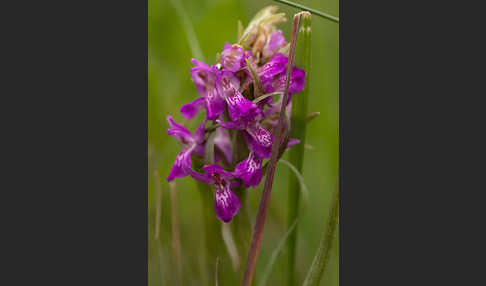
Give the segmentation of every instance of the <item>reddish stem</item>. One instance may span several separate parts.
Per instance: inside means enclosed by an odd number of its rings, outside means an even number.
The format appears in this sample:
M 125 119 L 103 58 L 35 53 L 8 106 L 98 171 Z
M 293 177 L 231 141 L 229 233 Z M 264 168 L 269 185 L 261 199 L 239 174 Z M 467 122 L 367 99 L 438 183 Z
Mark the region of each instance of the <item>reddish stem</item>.
M 291 71 L 294 64 L 295 54 L 295 49 L 299 24 L 302 11 L 301 13 L 294 15 L 293 22 L 291 40 L 290 44 L 289 59 L 287 67 L 285 90 L 279 117 L 278 123 L 270 157 L 270 162 L 267 171 L 264 186 L 261 197 L 255 225 L 245 267 L 244 275 L 242 283 L 243 286 L 250 286 L 253 278 L 259 249 L 263 232 L 268 205 L 272 189 L 273 182 L 276 164 L 278 159 L 279 148 L 281 141 L 284 117 L 286 105 L 289 95 L 288 91 L 289 87 Z

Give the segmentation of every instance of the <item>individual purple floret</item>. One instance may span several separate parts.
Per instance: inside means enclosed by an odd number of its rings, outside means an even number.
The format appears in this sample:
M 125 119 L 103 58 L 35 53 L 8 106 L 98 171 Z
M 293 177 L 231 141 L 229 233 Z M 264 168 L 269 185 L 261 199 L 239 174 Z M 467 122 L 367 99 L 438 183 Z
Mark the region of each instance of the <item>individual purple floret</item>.
M 167 119 L 169 125 L 169 129 L 167 131 L 168 135 L 175 137 L 178 141 L 182 144 L 183 148 L 181 152 L 179 152 L 177 156 L 167 180 L 172 181 L 173 179 L 183 177 L 190 174 L 192 171 L 192 166 L 191 155 L 196 154 L 202 156 L 204 155 L 204 148 L 201 144 L 204 140 L 204 130 L 205 120 L 196 130 L 194 135 L 188 130 L 183 126 L 178 124 L 173 120 L 171 116 L 168 116 Z
M 255 116 L 259 111 L 257 105 L 243 96 L 238 89 L 239 89 L 239 80 L 234 76 L 232 72 L 227 71 L 223 71 L 221 75 L 220 81 L 222 93 L 228 108 L 228 113 L 231 121 L 237 121 L 241 119 L 247 120 L 251 117 Z
M 181 107 L 181 112 L 187 120 L 194 117 L 197 112 L 204 106 L 207 112 L 206 117 L 207 120 L 215 120 L 224 110 L 224 99 L 221 97 L 220 92 L 217 86 L 219 79 L 219 71 L 215 65 L 210 67 L 205 63 L 192 59 L 191 62 L 197 66 L 191 68 L 191 73 L 192 79 L 196 85 L 201 97 Z
M 280 53 L 276 53 L 270 61 L 265 64 L 259 69 L 259 74 L 266 93 L 270 93 L 279 91 L 283 92 L 285 88 L 286 70 L 287 68 L 288 58 L 284 55 Z M 296 67 L 293 67 L 291 73 L 290 81 L 289 86 L 289 94 L 294 94 L 299 92 L 303 90 L 305 85 L 305 71 Z
M 229 172 L 225 171 L 221 166 L 214 164 L 204 166 L 203 169 L 205 172 L 205 176 L 203 177 L 203 181 L 214 186 L 215 192 L 215 198 L 214 205 L 216 214 L 218 218 L 225 222 L 229 222 L 237 212 L 241 209 L 241 204 L 237 196 L 232 192 L 230 188 L 231 184 L 230 180 L 234 176 Z
M 242 68 L 245 64 L 245 53 L 244 49 L 240 46 L 236 45 L 231 45 L 227 42 L 224 46 L 224 50 L 221 54 L 222 65 L 224 69 L 234 72 L 235 72 Z
M 247 187 L 253 186 L 257 186 L 260 182 L 262 177 L 262 158 L 259 158 L 252 150 L 249 154 L 248 158 L 240 162 L 235 168 L 233 175 L 238 178 L 240 178 Z
M 250 150 L 255 152 L 259 157 L 264 158 L 269 158 L 271 152 L 273 141 L 273 135 L 269 131 L 265 129 L 258 123 L 253 123 L 255 124 L 250 124 L 248 128 L 243 132 L 243 136 Z

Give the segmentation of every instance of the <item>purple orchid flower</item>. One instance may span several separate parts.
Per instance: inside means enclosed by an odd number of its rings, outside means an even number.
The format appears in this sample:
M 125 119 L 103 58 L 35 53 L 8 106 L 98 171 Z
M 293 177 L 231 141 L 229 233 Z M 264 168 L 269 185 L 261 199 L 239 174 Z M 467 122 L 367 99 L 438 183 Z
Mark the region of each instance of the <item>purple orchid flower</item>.
M 239 70 L 246 65 L 245 60 L 249 55 L 241 46 L 237 45 L 232 45 L 228 43 L 225 43 L 223 51 L 221 54 L 221 63 L 224 69 L 234 72 Z
M 192 79 L 196 85 L 201 97 L 189 103 L 182 106 L 180 110 L 184 117 L 187 119 L 193 118 L 202 107 L 205 107 L 207 112 L 206 117 L 207 120 L 215 120 L 224 110 L 224 101 L 220 94 L 218 87 L 219 74 L 220 72 L 216 66 L 209 67 L 208 65 L 202 62 L 192 59 L 191 62 L 197 66 L 191 68 L 191 73 Z
M 262 66 L 259 70 L 259 74 L 266 93 L 268 93 L 280 91 L 283 92 L 285 87 L 286 70 L 288 61 L 288 59 L 284 54 L 278 53 L 273 56 L 271 60 Z M 291 77 L 289 85 L 289 94 L 294 94 L 302 91 L 305 85 L 305 71 L 297 67 L 293 67 L 291 73 Z
M 169 181 L 189 175 L 196 180 L 212 185 L 214 189 L 214 206 L 217 217 L 224 222 L 230 222 L 242 206 L 239 199 L 232 191 L 241 186 L 254 187 L 261 183 L 263 159 L 269 158 L 274 140 L 272 133 L 277 123 L 277 113 L 281 110 L 288 58 L 279 51 L 288 44 L 281 32 L 272 26 L 256 31 L 252 46 L 253 53 L 239 45 L 226 43 L 221 54 L 221 61 L 215 65 L 210 65 L 192 58 L 191 76 L 200 96 L 191 102 L 182 106 L 180 111 L 186 119 L 191 119 L 202 109 L 206 109 L 206 118 L 193 134 L 183 126 L 174 122 L 171 116 L 166 117 L 169 124 L 168 134 L 175 137 L 182 144 L 182 149 L 178 154 L 167 179 Z M 275 102 L 273 97 L 265 98 L 256 104 L 243 96 L 251 93 L 253 78 L 246 67 L 248 59 L 254 63 L 265 93 L 280 92 L 280 99 Z M 214 156 L 215 164 L 203 166 L 203 173 L 192 170 L 191 155 L 204 157 L 206 141 L 205 131 L 217 133 L 214 139 Z M 303 90 L 305 83 L 305 71 L 296 67 L 292 67 L 288 100 L 285 104 L 285 109 L 288 114 L 292 108 L 291 95 Z M 248 152 L 248 157 L 240 162 L 233 162 L 234 152 L 238 152 L 230 138 L 228 129 L 233 129 L 231 135 L 241 135 L 245 141 L 248 149 L 240 152 Z M 204 130 L 206 120 L 221 125 L 215 129 Z M 290 137 L 286 142 L 286 150 L 301 141 Z M 223 166 L 230 169 L 234 168 L 232 172 L 224 170 Z M 200 169 L 200 165 L 195 168 Z
M 171 181 L 177 178 L 183 177 L 188 175 L 192 173 L 192 166 L 191 155 L 194 154 L 201 156 L 205 155 L 204 154 L 204 147 L 202 144 L 204 141 L 204 128 L 206 121 L 203 122 L 195 131 L 194 135 L 182 125 L 176 123 L 171 116 L 168 116 L 167 119 L 169 125 L 169 129 L 167 131 L 168 135 L 173 136 L 182 144 L 183 148 L 178 154 L 168 177 L 167 176 L 167 181 Z
M 205 172 L 204 176 L 200 177 L 199 179 L 206 183 L 213 185 L 215 190 L 215 198 L 214 205 L 216 216 L 221 220 L 226 223 L 230 222 L 235 214 L 238 212 L 241 207 L 241 204 L 238 198 L 231 190 L 231 180 L 233 176 L 230 172 L 226 171 L 220 166 L 216 164 L 203 166 L 203 169 Z
M 245 140 L 248 145 L 250 150 L 254 151 L 259 157 L 264 158 L 269 158 L 271 152 L 273 141 L 273 137 L 272 133 L 265 129 L 259 124 L 254 122 L 248 125 L 250 126 L 243 131 L 243 136 Z
M 230 119 L 234 122 L 243 119 L 243 121 L 249 121 L 249 119 L 255 117 L 260 111 L 257 105 L 251 101 L 247 99 L 240 93 L 239 89 L 240 85 L 239 80 L 235 77 L 233 73 L 229 71 L 223 71 L 220 78 L 221 89 L 228 107 L 228 112 Z

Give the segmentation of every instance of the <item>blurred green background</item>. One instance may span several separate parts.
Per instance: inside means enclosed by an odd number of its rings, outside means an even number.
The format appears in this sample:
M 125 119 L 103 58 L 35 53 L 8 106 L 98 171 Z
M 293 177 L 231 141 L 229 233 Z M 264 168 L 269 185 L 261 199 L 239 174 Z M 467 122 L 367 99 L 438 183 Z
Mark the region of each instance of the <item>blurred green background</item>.
M 192 53 L 180 18 L 171 0 L 149 0 L 148 21 L 148 110 L 149 117 L 148 136 L 149 176 L 148 203 L 148 280 L 150 286 L 163 285 L 175 285 L 175 274 L 171 249 L 171 208 L 168 184 L 165 180 L 176 156 L 180 149 L 176 140 L 168 136 L 166 118 L 170 113 L 178 123 L 184 121 L 178 109 L 181 105 L 195 99 L 198 95 L 190 76 Z M 303 202 L 298 231 L 297 263 L 298 285 L 302 283 L 312 261 L 328 216 L 329 202 L 338 179 L 339 139 L 338 135 L 339 25 L 314 15 L 312 21 L 312 60 L 310 86 L 309 112 L 320 111 L 321 115 L 309 124 L 306 142 L 313 147 L 306 150 L 303 174 L 310 193 L 308 202 Z M 237 39 L 237 20 L 241 20 L 245 27 L 256 12 L 268 5 L 277 5 L 280 11 L 286 13 L 288 21 L 278 26 L 289 41 L 292 17 L 298 10 L 273 1 L 213 0 L 181 0 L 180 3 L 189 17 L 205 60 L 209 64 L 215 64 L 216 53 L 221 51 L 225 42 L 235 43 Z M 177 179 L 177 201 L 182 255 L 183 285 L 203 285 L 201 273 L 201 250 L 205 247 L 202 240 L 203 229 L 201 199 L 196 183 L 190 178 Z M 276 170 L 275 180 L 254 280 L 254 286 L 260 281 L 263 271 L 279 239 L 286 231 L 287 186 L 288 176 L 293 175 L 286 166 L 279 164 Z M 338 240 L 333 245 L 331 259 L 320 285 L 338 285 Z M 156 190 L 154 170 L 158 170 L 162 179 L 162 210 L 159 240 L 154 240 L 156 204 Z M 298 3 L 339 17 L 339 0 L 303 0 Z M 285 277 L 285 247 L 268 280 L 267 285 L 283 285 Z M 263 180 L 259 187 L 249 190 L 250 213 L 253 224 L 260 197 Z M 198 121 L 205 113 L 201 112 L 195 119 L 187 123 L 189 130 L 195 130 Z

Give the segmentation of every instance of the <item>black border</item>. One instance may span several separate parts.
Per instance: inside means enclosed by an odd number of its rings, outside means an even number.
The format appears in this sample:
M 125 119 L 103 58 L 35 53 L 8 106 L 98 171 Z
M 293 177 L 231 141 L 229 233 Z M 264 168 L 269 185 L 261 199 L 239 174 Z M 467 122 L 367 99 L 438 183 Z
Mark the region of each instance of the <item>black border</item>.
M 1 39 L 7 49 L 2 67 L 8 72 L 2 83 L 5 90 L 2 116 L 7 127 L 2 135 L 5 167 L 2 190 L 9 198 L 2 200 L 10 209 L 3 208 L 7 222 L 2 232 L 4 240 L 2 256 L 7 262 L 3 277 L 23 285 L 26 279 L 60 285 L 147 285 L 147 1 L 117 2 L 84 1 L 79 3 L 37 3 L 5 9 L 8 33 Z M 472 101 L 483 97 L 482 72 L 467 65 L 478 67 L 484 53 L 483 34 L 479 7 L 462 8 L 445 3 L 357 1 L 340 0 L 340 212 L 340 284 L 345 285 L 417 285 L 453 282 L 457 285 L 480 284 L 482 271 L 470 271 L 466 268 L 483 264 L 471 264 L 467 255 L 481 253 L 473 247 L 484 244 L 477 230 L 483 230 L 482 200 L 471 197 L 484 190 L 479 167 L 466 161 L 479 157 L 472 148 L 476 143 L 482 151 L 484 147 L 476 136 L 484 133 L 482 104 Z

